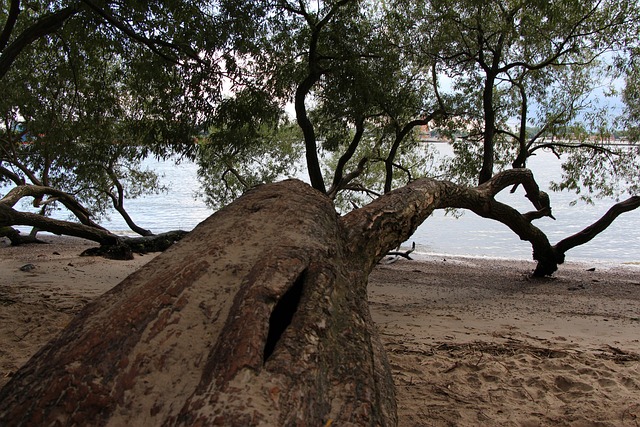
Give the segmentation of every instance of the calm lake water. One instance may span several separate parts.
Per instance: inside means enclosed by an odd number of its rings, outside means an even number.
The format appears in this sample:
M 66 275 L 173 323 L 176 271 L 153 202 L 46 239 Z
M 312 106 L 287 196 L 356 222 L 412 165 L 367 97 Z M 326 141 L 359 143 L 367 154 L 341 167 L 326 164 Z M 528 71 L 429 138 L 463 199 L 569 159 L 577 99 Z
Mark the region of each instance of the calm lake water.
M 416 251 L 424 254 L 477 256 L 482 257 L 520 259 L 531 259 L 531 248 L 528 242 L 523 242 L 505 226 L 500 223 L 481 218 L 470 212 L 466 212 L 458 219 L 445 215 L 443 211 L 437 211 L 419 228 L 406 245 L 416 242 Z M 156 233 L 176 229 L 190 230 L 213 212 L 194 196 L 198 186 L 196 175 L 197 166 L 191 163 L 182 163 L 176 166 L 172 161 L 161 162 L 146 160 L 148 166 L 163 175 L 163 182 L 171 187 L 168 194 L 149 196 L 124 202 L 127 209 L 138 224 Z M 568 252 L 567 260 L 611 263 L 640 262 L 640 211 L 632 211 L 622 215 L 604 232 L 590 242 Z M 577 197 L 571 193 L 550 193 L 555 220 L 547 218 L 536 221 L 536 225 L 546 233 L 552 244 L 579 231 L 602 216 L 615 201 L 609 200 L 598 200 L 594 206 L 579 202 L 576 206 L 569 205 Z M 542 189 L 546 191 L 549 181 L 559 176 L 560 172 L 557 160 L 550 154 L 542 154 L 533 158 L 529 165 L 534 171 Z M 524 212 L 532 209 L 521 189 L 514 194 L 504 191 L 498 199 L 506 202 Z M 127 233 L 128 227 L 118 215 L 112 214 L 109 220 L 101 223 L 116 233 Z

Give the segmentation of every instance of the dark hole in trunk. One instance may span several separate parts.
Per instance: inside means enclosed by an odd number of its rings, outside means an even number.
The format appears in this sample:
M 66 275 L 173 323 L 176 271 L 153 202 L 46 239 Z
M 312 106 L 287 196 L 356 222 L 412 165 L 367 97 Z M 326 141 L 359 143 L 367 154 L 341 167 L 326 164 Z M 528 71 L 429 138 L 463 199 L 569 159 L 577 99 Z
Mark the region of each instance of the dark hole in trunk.
M 276 304 L 271 314 L 269 321 L 269 329 L 267 338 L 264 349 L 264 362 L 266 362 L 272 354 L 275 349 L 277 343 L 280 339 L 282 335 L 290 324 L 300 302 L 303 286 L 305 276 L 305 272 L 303 272 Z

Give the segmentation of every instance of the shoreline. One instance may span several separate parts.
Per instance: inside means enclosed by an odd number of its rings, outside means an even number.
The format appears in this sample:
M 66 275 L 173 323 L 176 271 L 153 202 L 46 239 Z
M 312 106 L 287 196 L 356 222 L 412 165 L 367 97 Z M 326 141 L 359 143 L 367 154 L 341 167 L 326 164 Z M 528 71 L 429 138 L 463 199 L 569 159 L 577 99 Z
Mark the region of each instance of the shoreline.
M 451 252 L 427 250 L 428 247 L 418 244 L 415 250 L 412 253 L 416 260 L 423 258 L 457 258 L 507 261 L 520 262 L 532 261 L 532 256 L 519 256 L 513 257 L 497 255 L 490 255 L 491 250 L 487 248 L 487 254 L 463 253 L 455 253 Z M 580 255 L 573 256 L 570 250 L 566 256 L 567 260 L 565 264 L 576 264 L 612 265 L 616 266 L 621 265 L 628 265 L 640 267 L 640 253 L 635 257 L 628 256 L 623 258 L 617 257 L 594 258 L 590 257 L 580 257 Z M 86 242 L 89 246 L 98 244 L 86 240 L 69 236 L 61 236 L 46 232 L 40 232 L 38 237 L 44 240 L 48 240 L 54 242 L 63 242 L 66 240 L 70 242 Z M 121 232 L 115 232 L 117 235 L 129 237 L 140 237 L 136 234 L 129 230 Z M 0 237 L 0 248 L 8 246 L 8 239 Z M 406 242 L 400 248 L 401 251 L 409 250 L 411 245 Z M 171 230 L 157 230 L 158 234 L 159 233 Z M 23 230 L 27 233 L 30 228 Z
M 640 315 L 640 269 L 635 265 L 610 265 L 569 261 L 551 278 L 531 279 L 528 275 L 536 265 L 531 261 L 414 253 L 412 262 L 401 258 L 391 264 L 381 264 L 371 273 L 368 292 L 371 312 L 386 350 L 396 385 L 400 426 L 535 426 L 539 425 L 630 426 L 640 422 Z M 83 306 L 114 286 L 158 254 L 136 255 L 132 261 L 116 261 L 92 257 L 78 257 L 81 251 L 96 244 L 83 239 L 53 236 L 41 236 L 51 244 L 13 247 L 0 243 L 0 268 L 4 279 L 0 286 L 0 386 L 43 345 L 57 334 Z M 30 263 L 34 268 L 20 270 Z
M 481 263 L 488 262 L 523 264 L 531 264 L 534 269 L 536 261 L 532 259 L 502 257 L 500 256 L 457 254 L 453 254 L 434 252 L 420 252 L 416 250 L 410 253 L 412 260 L 418 262 L 427 262 L 443 260 L 448 260 L 462 262 L 471 262 L 476 261 Z M 608 259 L 595 260 L 583 258 L 574 259 L 567 255 L 568 260 L 558 266 L 558 271 L 565 267 L 574 268 L 588 268 L 597 267 L 609 269 L 612 268 L 623 268 L 636 269 L 640 274 L 640 261 L 628 261 Z M 384 265 L 389 258 L 402 259 L 399 255 L 398 257 L 385 257 L 380 264 Z M 399 250 L 404 251 L 408 249 L 403 247 Z

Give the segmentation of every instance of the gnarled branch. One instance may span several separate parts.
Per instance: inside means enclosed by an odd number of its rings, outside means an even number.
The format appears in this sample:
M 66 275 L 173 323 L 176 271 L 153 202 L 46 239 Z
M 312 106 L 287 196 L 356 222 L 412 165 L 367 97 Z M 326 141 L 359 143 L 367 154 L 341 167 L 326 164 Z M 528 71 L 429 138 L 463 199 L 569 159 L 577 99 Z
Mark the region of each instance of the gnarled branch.
M 560 241 L 554 245 L 556 251 L 563 254 L 575 247 L 587 243 L 611 225 L 616 218 L 623 213 L 634 210 L 640 206 L 640 196 L 633 196 L 625 200 L 618 203 L 611 207 L 601 218 L 591 225 L 579 232 Z

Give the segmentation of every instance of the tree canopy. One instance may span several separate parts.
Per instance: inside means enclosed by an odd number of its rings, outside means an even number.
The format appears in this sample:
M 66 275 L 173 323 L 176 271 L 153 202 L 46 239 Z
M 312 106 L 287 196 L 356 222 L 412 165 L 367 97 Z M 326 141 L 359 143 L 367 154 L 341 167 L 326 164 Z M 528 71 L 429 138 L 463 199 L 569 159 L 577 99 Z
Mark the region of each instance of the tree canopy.
M 84 205 L 96 220 L 111 208 L 122 214 L 135 232 L 149 235 L 149 230 L 137 226 L 125 211 L 124 199 L 162 190 L 153 171 L 141 169 L 139 160 L 151 154 L 165 158 L 174 153 L 193 153 L 194 136 L 205 127 L 207 113 L 219 97 L 222 75 L 212 59 L 196 53 L 213 49 L 220 41 L 193 29 L 215 24 L 207 14 L 211 5 L 201 2 L 130 2 L 125 6 L 117 2 L 95 3 L 91 1 L 72 2 L 68 5 L 57 2 L 31 2 L 27 4 L 13 1 L 7 4 L 0 56 L 1 85 L 4 95 L 0 109 L 3 119 L 0 159 L 0 180 L 17 185 L 31 185 L 54 188 L 65 192 Z M 44 213 L 52 207 L 45 199 L 33 203 L 42 207 Z
M 139 168 L 140 159 L 150 155 L 165 157 L 176 154 L 198 160 L 205 198 L 212 207 L 225 205 L 254 185 L 299 174 L 298 166 L 305 165 L 310 185 L 328 195 L 345 212 L 421 177 L 448 178 L 462 185 L 487 182 L 499 171 L 525 168 L 529 157 L 544 149 L 556 154 L 563 166 L 563 177 L 552 188 L 575 191 L 583 197 L 633 195 L 638 189 L 637 102 L 637 4 L 631 1 L 565 2 L 498 0 L 487 2 L 475 0 L 413 2 L 402 0 L 375 2 L 357 0 L 256 2 L 252 1 L 120 2 L 84 0 L 73 2 L 4 2 L 0 49 L 3 127 L 0 178 L 14 186 L 30 185 L 62 191 L 84 210 L 80 221 L 91 227 L 112 207 L 126 217 L 125 198 L 161 190 L 153 173 Z M 420 140 L 427 131 L 451 142 L 455 155 L 436 166 L 432 147 Z M 627 109 L 612 114 L 604 97 L 620 90 Z M 34 204 L 46 210 L 60 199 L 39 190 Z M 131 228 L 142 235 L 151 233 L 128 217 Z M 612 145 L 614 135 L 624 135 L 623 144 Z M 551 215 L 550 203 L 543 215 Z

